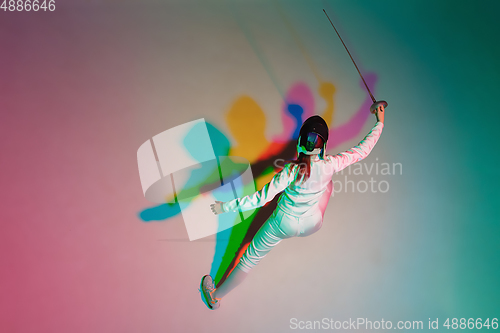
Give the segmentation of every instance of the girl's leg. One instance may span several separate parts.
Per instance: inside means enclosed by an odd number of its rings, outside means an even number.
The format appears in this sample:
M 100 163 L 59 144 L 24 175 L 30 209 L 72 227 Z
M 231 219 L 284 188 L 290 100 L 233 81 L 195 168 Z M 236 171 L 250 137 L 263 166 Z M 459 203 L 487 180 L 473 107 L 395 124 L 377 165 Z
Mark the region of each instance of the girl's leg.
M 280 243 L 283 239 L 291 237 L 285 234 L 279 227 L 283 214 L 282 212 L 275 212 L 258 231 L 247 248 L 239 263 L 227 278 L 222 285 L 217 288 L 212 295 L 215 299 L 220 299 L 226 295 L 237 286 L 242 283 L 252 268 L 256 266 L 271 250 L 275 246 Z
M 232 290 L 240 284 L 241 284 L 248 274 L 248 273 L 240 269 L 238 264 L 235 268 L 220 287 L 216 289 L 214 293 L 212 294 L 214 298 L 219 299 L 220 299 L 226 295 Z

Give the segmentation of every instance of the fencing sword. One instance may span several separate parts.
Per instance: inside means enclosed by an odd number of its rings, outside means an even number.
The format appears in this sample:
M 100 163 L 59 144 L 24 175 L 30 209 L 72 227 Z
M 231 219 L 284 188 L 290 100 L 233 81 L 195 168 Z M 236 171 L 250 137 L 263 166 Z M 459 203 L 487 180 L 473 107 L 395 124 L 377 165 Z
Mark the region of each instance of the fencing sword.
M 360 76 L 373 102 L 373 103 L 370 108 L 370 113 L 375 113 L 375 111 L 378 107 L 382 105 L 385 109 L 386 108 L 388 104 L 387 102 L 382 100 L 380 101 L 376 101 L 360 71 L 349 51 L 347 47 L 343 41 L 340 35 L 325 10 L 324 8 L 323 10 L 324 12 L 331 24 L 338 36 L 350 57 Z

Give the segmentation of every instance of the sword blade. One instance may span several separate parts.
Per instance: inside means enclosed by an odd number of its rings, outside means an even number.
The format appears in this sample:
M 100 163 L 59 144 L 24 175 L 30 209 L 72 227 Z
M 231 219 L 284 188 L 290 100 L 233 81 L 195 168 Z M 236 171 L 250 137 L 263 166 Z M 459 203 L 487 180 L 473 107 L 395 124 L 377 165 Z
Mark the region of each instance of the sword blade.
M 349 51 L 347 47 L 343 41 L 340 35 L 335 27 L 333 23 L 326 12 L 324 8 L 323 10 L 324 12 L 331 24 L 338 36 L 346 50 L 350 57 L 360 76 L 374 104 L 375 102 L 376 104 L 376 100 L 372 94 L 366 82 L 359 69 Z

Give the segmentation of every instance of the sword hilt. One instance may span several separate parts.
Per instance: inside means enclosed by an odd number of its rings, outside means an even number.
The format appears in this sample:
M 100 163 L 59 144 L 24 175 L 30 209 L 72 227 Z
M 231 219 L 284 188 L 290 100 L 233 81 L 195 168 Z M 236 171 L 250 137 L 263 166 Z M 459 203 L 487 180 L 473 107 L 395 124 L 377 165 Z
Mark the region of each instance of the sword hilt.
M 370 108 L 370 112 L 373 114 L 375 114 L 375 110 L 380 106 L 382 105 L 385 109 L 388 105 L 389 104 L 385 101 L 381 100 L 382 101 L 377 101 L 372 104 Z

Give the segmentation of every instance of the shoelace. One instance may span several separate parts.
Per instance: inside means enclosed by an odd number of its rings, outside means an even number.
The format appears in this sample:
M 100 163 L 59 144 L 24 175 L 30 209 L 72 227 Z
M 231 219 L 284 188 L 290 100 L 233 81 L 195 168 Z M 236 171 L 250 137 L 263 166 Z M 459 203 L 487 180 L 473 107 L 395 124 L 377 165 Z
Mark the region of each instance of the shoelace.
M 211 291 L 209 291 L 209 293 L 210 297 L 214 304 L 221 300 L 221 298 L 215 298 L 212 294 L 214 293 L 216 289 L 214 288 L 213 287 Z
M 216 289 L 212 287 L 207 287 L 206 289 L 208 292 L 209 297 L 208 301 L 209 301 L 211 305 L 216 303 L 222 299 L 220 298 L 216 298 L 212 295 L 215 291 Z M 203 291 L 202 289 L 198 289 L 199 292 L 202 293 L 203 293 Z

